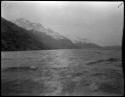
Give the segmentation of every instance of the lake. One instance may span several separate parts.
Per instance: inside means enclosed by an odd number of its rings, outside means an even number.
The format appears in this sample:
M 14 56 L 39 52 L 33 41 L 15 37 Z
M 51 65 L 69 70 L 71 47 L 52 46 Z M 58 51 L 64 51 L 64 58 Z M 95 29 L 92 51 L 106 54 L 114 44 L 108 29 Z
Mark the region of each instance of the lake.
M 58 50 L 50 50 L 28 51 L 19 51 L 5 52 L 1 52 L 1 74 L 2 84 L 1 82 L 2 90 L 2 95 L 16 96 L 20 95 L 33 96 L 87 96 L 119 96 L 124 95 L 124 79 L 122 69 L 122 52 L 119 50 L 103 50 L 93 49 L 95 50 L 89 49 L 60 49 Z

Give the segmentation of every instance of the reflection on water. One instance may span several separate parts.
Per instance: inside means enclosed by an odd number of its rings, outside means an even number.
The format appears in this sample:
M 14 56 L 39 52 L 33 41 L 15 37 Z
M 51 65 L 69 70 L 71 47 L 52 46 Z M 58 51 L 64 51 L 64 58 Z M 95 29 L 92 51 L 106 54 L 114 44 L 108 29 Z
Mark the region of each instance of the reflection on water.
M 51 95 L 65 95 L 69 96 L 74 95 L 83 95 L 81 96 L 87 95 L 91 96 L 92 95 L 109 95 L 107 96 L 114 95 L 123 95 L 124 86 L 124 82 L 121 63 L 121 51 L 105 50 L 78 50 L 72 49 L 73 50 L 68 49 L 70 50 L 51 50 L 31 51 L 3 52 L 1 53 L 2 57 L 1 65 L 2 69 L 2 95 L 44 95 L 42 96 Z

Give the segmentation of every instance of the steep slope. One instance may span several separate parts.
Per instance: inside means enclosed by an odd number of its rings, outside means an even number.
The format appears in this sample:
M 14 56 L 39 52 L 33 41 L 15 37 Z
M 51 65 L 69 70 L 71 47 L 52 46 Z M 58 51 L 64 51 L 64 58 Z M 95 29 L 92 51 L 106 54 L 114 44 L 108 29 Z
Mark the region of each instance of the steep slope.
M 39 42 L 37 39 L 36 41 L 36 38 L 26 30 L 20 27 L 19 27 L 13 23 L 12 23 L 8 21 L 3 18 L 1 18 L 1 41 L 2 51 L 9 51 L 24 50 L 31 50 L 40 49 L 44 49 L 47 47 L 41 43 L 43 42 Z
M 56 32 L 55 32 L 48 28 L 46 28 L 40 24 L 36 23 L 32 23 L 26 20 L 22 19 L 18 19 L 14 22 L 13 23 L 9 21 L 4 19 L 5 18 L 1 18 L 1 41 L 2 51 L 16 51 L 27 50 L 31 50 L 54 49 L 66 49 L 83 48 L 98 48 L 99 46 L 95 44 L 91 43 L 89 43 L 78 41 L 75 43 L 74 43 L 69 39 L 63 36 Z
M 59 35 L 57 36 L 61 36 L 55 39 L 55 37 L 52 37 L 52 35 L 45 34 L 44 32 L 36 31 L 36 29 L 33 29 L 27 30 L 24 28 L 20 27 L 13 23 L 4 19 L 5 18 L 1 18 L 1 41 L 2 51 L 13 51 L 30 50 L 34 50 L 51 49 L 58 49 L 73 48 L 73 45 L 71 41 L 65 38 L 64 40 L 63 36 Z
M 46 28 L 40 24 L 38 23 L 33 23 L 29 21 L 22 18 L 18 19 L 17 19 L 14 21 L 13 22 L 19 26 L 24 28 L 31 32 L 34 36 L 36 36 L 38 40 L 42 42 L 43 44 L 48 46 L 49 49 L 62 49 L 69 48 L 73 48 L 76 46 L 71 42 L 73 41 L 71 41 L 65 37 L 54 31 L 48 28 Z
M 17 19 L 14 21 L 13 22 L 19 26 L 24 28 L 28 30 L 32 30 L 34 35 L 38 35 L 36 36 L 39 37 L 39 41 L 40 40 L 47 45 L 47 43 L 49 47 L 50 45 L 50 48 L 101 48 L 100 46 L 96 44 L 91 42 L 87 39 L 83 38 L 85 39 L 78 38 L 76 42 L 75 40 L 75 43 L 71 40 L 67 38 L 62 35 L 61 35 L 57 32 L 54 31 L 50 29 L 45 27 L 39 23 L 33 23 L 29 21 L 22 18 L 18 19 Z M 56 46 L 54 45 L 52 44 L 56 44 Z
M 19 26 L 24 28 L 32 32 L 32 34 L 34 34 L 37 38 L 51 49 L 56 48 L 61 48 L 59 49 L 66 48 L 99 48 L 101 47 L 97 45 L 88 41 L 87 39 L 77 39 L 79 40 L 74 43 L 69 39 L 65 37 L 64 36 L 59 34 L 59 33 L 54 31 L 50 29 L 45 27 L 39 23 L 33 23 L 29 21 L 22 18 L 18 19 L 17 19 L 13 21 L 13 22 Z
M 20 19 L 13 20 L 12 22 L 23 28 L 27 29 L 28 30 L 32 30 L 40 32 L 50 36 L 55 39 L 62 39 L 66 38 L 64 37 L 58 33 L 48 28 L 43 26 L 42 24 L 38 23 L 34 23 L 22 18 L 18 18 Z

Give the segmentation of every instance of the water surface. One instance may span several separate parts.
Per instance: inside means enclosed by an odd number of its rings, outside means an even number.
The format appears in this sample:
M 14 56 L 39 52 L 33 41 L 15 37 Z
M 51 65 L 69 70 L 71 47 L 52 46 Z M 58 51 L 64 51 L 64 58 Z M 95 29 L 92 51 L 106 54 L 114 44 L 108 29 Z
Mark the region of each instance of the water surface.
M 74 95 L 79 96 L 85 96 L 85 95 L 89 96 L 93 95 L 96 96 L 100 95 L 104 96 L 123 95 L 124 93 L 124 82 L 122 70 L 121 51 L 117 50 L 103 50 L 71 49 L 64 49 L 62 50 L 52 50 L 30 51 L 22 51 L 6 52 L 2 52 L 1 55 L 1 60 L 2 84 L 2 95 L 38 95 L 36 96 L 43 95 L 41 96 L 53 95 L 58 96 L 56 95 L 70 96 Z

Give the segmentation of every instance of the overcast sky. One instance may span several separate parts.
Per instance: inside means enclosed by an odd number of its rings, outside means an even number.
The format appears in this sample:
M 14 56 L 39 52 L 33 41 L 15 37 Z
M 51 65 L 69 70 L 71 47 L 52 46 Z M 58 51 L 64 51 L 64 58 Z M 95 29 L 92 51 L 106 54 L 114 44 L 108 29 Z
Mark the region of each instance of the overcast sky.
M 78 1 L 80 2 L 72 1 L 57 1 L 34 1 L 36 2 L 30 1 L 2 1 L 1 9 L 2 13 L 2 17 L 6 19 L 11 20 L 19 18 L 24 18 L 33 22 L 37 22 L 52 29 L 57 32 L 62 34 L 72 39 L 87 38 L 87 39 L 100 45 L 120 45 L 122 40 L 123 28 L 124 7 L 123 3 L 118 9 L 118 5 L 122 2 L 88 2 Z

